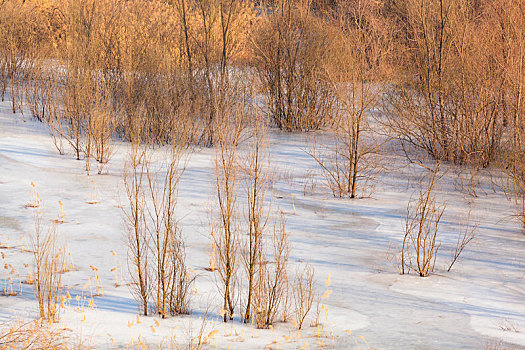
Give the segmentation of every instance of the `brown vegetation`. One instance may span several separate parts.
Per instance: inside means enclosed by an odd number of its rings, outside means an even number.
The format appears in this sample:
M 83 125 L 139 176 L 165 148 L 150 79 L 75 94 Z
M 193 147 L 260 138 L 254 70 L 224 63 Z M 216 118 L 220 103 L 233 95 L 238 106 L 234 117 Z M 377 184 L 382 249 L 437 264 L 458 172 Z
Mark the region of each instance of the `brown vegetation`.
M 27 101 L 34 116 L 48 123 L 55 136 L 70 145 L 77 159 L 84 158 L 89 172 L 91 159 L 98 160 L 101 172 L 111 155 L 110 137 L 119 135 L 129 141 L 135 122 L 145 126 L 142 137 L 157 143 L 165 143 L 181 123 L 190 126 L 189 142 L 202 145 L 214 145 L 225 109 L 231 108 L 232 87 L 251 76 L 257 77 L 266 101 L 264 109 L 279 128 L 290 131 L 315 129 L 335 123 L 339 135 L 335 155 L 348 163 L 343 189 L 353 197 L 358 183 L 360 162 L 366 166 L 367 155 L 376 149 L 369 138 L 368 118 L 381 99 L 387 118 L 381 120 L 391 135 L 398 138 L 407 150 L 422 150 L 436 159 L 482 168 L 496 161 L 512 169 L 518 168 L 510 164 L 520 151 L 523 110 L 524 62 L 523 1 L 508 3 L 498 0 L 483 2 L 436 0 L 333 1 L 329 2 L 286 0 L 263 2 L 220 0 L 133 1 L 121 2 L 94 0 L 80 2 L 68 0 L 38 1 L 8 0 L 1 3 L 0 26 L 4 34 L 0 40 L 2 98 L 10 88 L 13 111 L 21 110 L 22 102 Z M 338 172 L 322 161 L 331 177 Z
M 214 176 L 216 203 L 211 221 L 213 246 L 212 272 L 216 271 L 224 322 L 232 320 L 239 300 L 243 303 L 242 319 L 261 328 L 270 327 L 280 315 L 285 319 L 289 316 L 288 303 L 293 301 L 297 326 L 301 329 L 315 299 L 314 272 L 310 264 L 297 272 L 295 280 L 288 281 L 289 248 L 284 216 L 273 223 L 273 235 L 267 233 L 272 211 L 265 202 L 271 184 L 266 129 L 269 123 L 287 132 L 330 129 L 331 143 L 314 142 L 309 152 L 320 167 L 334 197 L 358 197 L 377 173 L 379 148 L 392 138 L 412 162 L 430 158 L 436 163 L 428 182 L 408 205 L 402 244 L 395 264 L 402 274 L 412 270 L 424 277 L 433 272 L 440 243 L 438 239 L 439 226 L 445 207 L 438 205 L 434 194 L 439 164 L 452 164 L 468 174 L 461 186 L 475 197 L 479 170 L 498 166 L 507 176 L 504 189 L 521 207 L 520 216 L 525 224 L 525 1 L 413 0 L 277 0 L 273 1 L 199 0 L 82 0 L 5 0 L 0 2 L 0 89 L 2 98 L 11 98 L 13 114 L 27 109 L 47 126 L 61 155 L 68 150 L 83 163 L 87 173 L 105 173 L 117 140 L 129 143 L 130 150 L 123 176 L 126 198 L 124 220 L 128 231 L 130 285 L 144 315 L 153 310 L 163 317 L 189 312 L 189 292 L 193 282 L 186 265 L 184 239 L 176 216 L 177 190 L 191 146 L 215 147 Z M 41 318 L 54 321 L 58 315 L 57 302 L 60 292 L 60 253 L 54 226 L 44 235 L 38 216 L 33 240 L 35 289 Z M 458 237 L 449 271 L 474 236 L 474 229 L 466 222 Z M 152 150 L 165 146 L 169 149 L 166 160 L 156 169 Z M 252 138 L 243 163 L 245 136 Z M 40 199 L 35 197 L 29 207 L 39 207 Z M 201 347 L 202 329 L 196 347 Z

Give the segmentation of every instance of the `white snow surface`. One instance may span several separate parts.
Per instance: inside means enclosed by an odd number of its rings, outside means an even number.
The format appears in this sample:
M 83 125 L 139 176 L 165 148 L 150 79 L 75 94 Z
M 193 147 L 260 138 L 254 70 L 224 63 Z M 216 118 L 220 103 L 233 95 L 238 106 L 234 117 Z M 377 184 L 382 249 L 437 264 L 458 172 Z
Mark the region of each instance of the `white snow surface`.
M 408 165 L 402 156 L 390 155 L 370 197 L 357 199 L 335 199 L 323 184 L 319 168 L 305 151 L 310 134 L 287 134 L 271 131 L 271 159 L 276 181 L 269 197 L 273 211 L 281 210 L 285 213 L 291 248 L 290 275 L 307 261 L 315 267 L 317 289 L 321 295 L 331 289 L 330 297 L 321 299 L 321 326 L 311 328 L 313 312 L 299 334 L 290 322 L 275 324 L 273 329 L 259 330 L 238 320 L 225 324 L 220 319 L 220 297 L 216 291 L 215 274 L 204 269 L 209 265 L 211 246 L 209 213 L 214 204 L 214 149 L 200 149 L 192 154 L 180 184 L 177 213 L 186 243 L 188 265 L 197 276 L 191 304 L 191 315 L 163 319 L 153 316 L 137 318 L 137 305 L 129 289 L 126 237 L 121 206 L 125 204 L 122 175 L 128 144 L 116 142 L 107 175 L 86 175 L 83 161 L 75 160 L 72 154 L 59 155 L 46 129 L 41 123 L 10 112 L 8 101 L 0 103 L 0 242 L 4 256 L 0 276 L 1 287 L 7 286 L 11 275 L 16 296 L 0 296 L 0 323 L 30 320 L 37 316 L 37 303 L 31 286 L 23 283 L 31 269 L 31 255 L 28 251 L 30 234 L 34 231 L 34 208 L 27 208 L 33 181 L 43 202 L 41 209 L 48 224 L 58 215 L 60 199 L 64 207 L 66 222 L 57 226 L 76 269 L 63 275 L 64 287 L 71 295 L 55 327 L 65 329 L 70 336 L 93 348 L 131 348 L 141 342 L 154 348 L 184 346 L 190 332 L 196 333 L 207 310 L 208 316 L 205 335 L 212 333 L 207 349 L 319 348 L 321 341 L 331 349 L 476 349 L 495 344 L 514 349 L 525 349 L 525 234 L 515 214 L 519 208 L 499 190 L 493 190 L 487 177 L 482 177 L 478 197 L 462 194 L 454 184 L 457 176 L 451 171 L 438 181 L 437 200 L 447 205 L 439 236 L 441 246 L 434 274 L 424 279 L 413 274 L 399 275 L 386 259 L 389 246 L 399 244 L 403 235 L 402 227 L 408 200 L 415 195 L 422 170 L 418 166 Z M 446 272 L 461 220 L 465 219 L 470 209 L 472 222 L 477 223 L 476 239 L 466 250 L 450 272 Z M 96 297 L 95 274 L 91 266 L 96 267 L 100 276 L 101 295 Z M 332 284 L 324 286 L 328 274 Z M 115 286 L 115 275 L 123 285 Z M 305 192 L 313 180 L 315 187 Z

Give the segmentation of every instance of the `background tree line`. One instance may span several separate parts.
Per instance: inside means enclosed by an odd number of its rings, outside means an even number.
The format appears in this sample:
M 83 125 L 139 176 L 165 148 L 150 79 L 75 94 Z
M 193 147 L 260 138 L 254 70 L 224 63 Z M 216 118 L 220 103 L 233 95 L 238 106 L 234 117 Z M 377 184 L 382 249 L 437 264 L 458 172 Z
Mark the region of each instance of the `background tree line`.
M 290 133 L 326 129 L 332 131 L 330 144 L 313 141 L 307 150 L 321 168 L 331 192 L 336 197 L 359 197 L 376 174 L 384 141 L 393 140 L 412 162 L 436 161 L 430 182 L 408 210 L 399 270 L 412 269 L 424 277 L 432 272 L 437 255 L 436 236 L 444 208 L 437 205 L 432 193 L 440 163 L 466 168 L 470 175 L 469 192 L 476 196 L 476 174 L 483 169 L 498 168 L 508 175 L 502 188 L 521 205 L 525 227 L 525 1 L 485 0 L 275 0 L 271 1 L 201 0 L 1 0 L 0 5 L 0 98 L 10 100 L 13 113 L 29 111 L 31 116 L 46 124 L 60 153 L 70 152 L 85 163 L 85 171 L 103 173 L 110 159 L 114 139 L 132 143 L 124 175 L 128 206 L 126 215 L 134 291 L 145 316 L 152 310 L 163 316 L 188 313 L 192 278 L 185 263 L 184 239 L 176 220 L 177 187 L 192 147 L 215 147 L 215 185 L 217 201 L 211 224 L 213 248 L 211 272 L 216 271 L 224 321 L 232 320 L 239 309 L 243 320 L 266 329 L 277 319 L 288 320 L 293 303 L 297 328 L 301 328 L 315 298 L 313 268 L 306 266 L 292 278 L 287 269 L 289 251 L 284 217 L 274 218 L 264 203 L 270 187 L 270 155 L 265 130 L 268 124 Z M 467 225 L 458 243 L 450 269 L 465 246 L 473 239 L 473 230 Z M 161 145 L 171 145 L 169 153 L 156 170 L 152 149 Z
M 235 105 L 255 99 L 273 125 L 287 131 L 307 131 L 332 126 L 339 134 L 327 157 L 316 156 L 334 182 L 341 182 L 338 194 L 354 196 L 359 173 L 368 173 L 367 157 L 376 150 L 376 143 L 370 140 L 370 116 L 374 110 L 381 110 L 380 124 L 411 154 L 426 154 L 433 158 L 483 169 L 496 162 L 510 175 L 521 192 L 523 137 L 525 39 L 523 1 L 384 0 L 380 1 L 362 0 L 282 0 L 264 1 L 202 0 L 113 1 L 103 0 L 70 1 L 66 0 L 3 0 L 0 4 L 0 86 L 2 98 L 10 98 L 14 113 L 26 105 L 33 116 L 48 124 L 60 153 L 69 145 L 77 159 L 86 159 L 86 170 L 94 160 L 101 172 L 111 155 L 110 138 L 130 139 L 136 137 L 156 143 L 168 142 L 180 129 L 191 134 L 186 140 L 194 145 L 211 146 L 216 142 L 216 132 L 231 115 Z

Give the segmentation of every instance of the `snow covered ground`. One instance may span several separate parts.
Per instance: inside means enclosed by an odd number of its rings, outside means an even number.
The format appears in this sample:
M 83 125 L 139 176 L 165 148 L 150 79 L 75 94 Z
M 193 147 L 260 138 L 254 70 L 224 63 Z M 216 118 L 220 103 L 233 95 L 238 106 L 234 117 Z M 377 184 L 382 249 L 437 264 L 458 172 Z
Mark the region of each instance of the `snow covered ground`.
M 30 272 L 29 236 L 34 230 L 33 209 L 25 207 L 30 202 L 31 181 L 35 184 L 43 204 L 43 215 L 50 221 L 58 216 L 60 199 L 67 219 L 57 228 L 66 243 L 75 269 L 63 275 L 63 282 L 70 295 L 57 327 L 64 328 L 74 337 L 95 348 L 127 348 L 142 342 L 152 346 L 184 345 L 190 334 L 197 331 L 207 310 L 206 336 L 210 335 L 207 347 L 212 349 L 301 348 L 319 348 L 321 343 L 339 349 L 367 348 L 386 349 L 481 349 L 495 344 L 514 349 L 525 349 L 525 236 L 518 220 L 513 216 L 518 208 L 499 191 L 494 192 L 487 180 L 476 198 L 457 192 L 454 183 L 455 175 L 451 171 L 440 180 L 436 198 L 447 205 L 440 232 L 441 249 L 434 274 L 427 278 L 398 274 L 386 259 L 389 246 L 402 240 L 402 223 L 408 200 L 414 195 L 421 172 L 417 166 L 408 166 L 401 156 L 389 156 L 386 169 L 380 177 L 370 198 L 335 200 L 324 186 L 316 164 L 304 151 L 308 135 L 271 134 L 272 163 L 277 179 L 272 194 L 272 206 L 285 212 L 292 250 L 290 257 L 292 274 L 296 267 L 309 261 L 315 268 L 319 293 L 332 290 L 328 298 L 322 298 L 321 327 L 310 327 L 311 320 L 299 334 L 290 323 L 279 323 L 271 330 L 259 330 L 239 322 L 224 324 L 219 319 L 220 304 L 213 273 L 205 270 L 209 263 L 211 244 L 208 210 L 213 206 L 213 149 L 198 150 L 192 156 L 179 188 L 178 214 L 186 242 L 188 265 L 198 276 L 192 300 L 192 315 L 161 320 L 155 317 L 137 317 L 137 306 L 127 286 L 127 252 L 121 206 L 125 202 L 121 175 L 128 145 L 118 143 L 106 175 L 86 176 L 83 161 L 74 160 L 71 154 L 59 155 L 43 125 L 10 113 L 8 102 L 0 103 L 0 243 L 4 268 L 0 273 L 0 287 L 8 286 L 9 275 L 13 277 L 16 296 L 0 296 L 0 322 L 31 319 L 37 315 L 37 305 L 31 286 L 22 283 Z M 459 225 L 471 208 L 471 221 L 478 225 L 477 238 L 467 249 L 450 272 L 446 272 L 450 252 L 456 241 Z M 90 297 L 97 292 L 95 272 L 99 274 L 100 296 Z M 331 283 L 327 288 L 324 283 L 330 274 Z

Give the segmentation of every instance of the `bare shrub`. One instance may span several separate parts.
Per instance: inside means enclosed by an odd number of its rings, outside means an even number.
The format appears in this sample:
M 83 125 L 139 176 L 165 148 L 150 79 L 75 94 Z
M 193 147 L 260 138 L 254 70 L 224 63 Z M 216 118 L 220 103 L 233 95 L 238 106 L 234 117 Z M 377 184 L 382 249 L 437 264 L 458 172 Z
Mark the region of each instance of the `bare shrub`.
M 106 168 L 107 164 L 108 164 L 113 152 L 113 145 L 111 141 L 113 132 L 115 128 L 115 118 L 110 96 L 108 96 L 107 92 L 103 92 L 104 95 L 99 98 L 99 102 L 95 108 L 93 113 L 91 130 L 93 137 L 94 157 L 98 164 L 98 174 L 102 174 Z
M 404 228 L 404 236 L 401 251 L 401 274 L 405 273 L 407 269 L 417 272 L 421 277 L 425 277 L 429 275 L 433 272 L 438 250 L 441 244 L 437 241 L 437 237 L 440 221 L 445 209 L 445 205 L 437 205 L 435 199 L 433 192 L 439 167 L 437 166 L 432 172 L 429 182 L 424 189 L 420 190 L 419 195 L 417 200 L 411 200 L 408 205 Z
M 255 323 L 258 328 L 267 328 L 272 325 L 281 313 L 283 319 L 286 319 L 288 296 L 288 267 L 289 249 L 285 219 L 281 214 L 280 220 L 274 223 L 272 241 L 273 250 L 272 253 L 272 258 L 267 261 L 265 253 L 261 253 L 261 262 L 256 277 L 254 288 L 253 309 L 253 316 Z
M 271 209 L 265 203 L 266 195 L 270 185 L 270 158 L 269 147 L 265 132 L 265 126 L 259 115 L 254 114 L 255 121 L 252 126 L 251 139 L 243 163 L 247 205 L 246 209 L 247 237 L 243 242 L 240 255 L 244 268 L 247 281 L 247 296 L 245 301 L 244 322 L 253 321 L 258 328 L 266 328 L 272 325 L 277 316 L 281 311 L 281 305 L 286 303 L 282 300 L 287 296 L 287 265 L 289 250 L 285 225 L 285 220 L 282 215 L 279 222 L 275 222 L 271 241 L 272 247 L 272 258 L 267 257 L 266 250 L 266 233 Z
M 96 70 L 97 66 L 96 55 L 98 38 L 95 38 L 95 28 L 98 23 L 94 23 L 95 12 L 99 9 L 93 1 L 74 4 L 69 2 L 65 12 L 66 22 L 66 31 L 71 38 L 70 45 L 66 45 L 60 52 L 61 61 L 66 68 L 54 71 L 61 87 L 58 91 L 56 102 L 60 106 L 57 110 L 58 128 L 62 131 L 61 135 L 69 144 L 72 148 L 78 161 L 82 153 L 85 152 L 86 164 L 86 170 L 89 174 L 90 160 L 92 156 L 93 124 L 91 117 L 92 107 L 98 94 L 98 79 L 96 79 Z M 84 136 L 86 136 L 84 145 Z
M 315 297 L 314 274 L 314 270 L 312 266 L 307 263 L 304 268 L 296 270 L 295 280 L 293 286 L 293 297 L 295 308 L 295 319 L 298 329 L 302 329 L 305 320 L 313 305 Z
M 56 105 L 52 100 L 56 98 L 57 80 L 53 76 L 53 72 L 42 63 L 38 61 L 34 63 L 29 76 L 25 85 L 25 95 L 26 101 L 33 117 L 40 121 L 48 123 L 52 113 L 51 109 Z
M 167 160 L 158 171 L 153 170 L 149 161 L 146 166 L 150 203 L 147 207 L 149 222 L 147 228 L 149 232 L 152 252 L 151 273 L 155 277 L 154 284 L 155 294 L 154 298 L 157 311 L 164 319 L 168 313 L 175 314 L 184 314 L 189 312 L 189 290 L 193 281 L 189 276 L 185 262 L 185 249 L 181 231 L 178 225 L 176 215 L 176 207 L 179 181 L 186 167 L 185 143 L 183 139 L 180 143 L 173 142 L 168 152 Z
M 377 106 L 381 96 L 385 89 L 387 77 L 387 61 L 389 57 L 391 43 L 387 34 L 388 29 L 377 16 L 377 4 L 368 1 L 353 3 L 340 1 L 331 19 L 335 24 L 332 35 L 333 39 L 329 51 L 329 58 L 325 61 L 324 70 L 333 92 L 340 104 L 341 111 L 333 127 L 333 143 L 325 147 L 314 145 L 308 153 L 314 158 L 323 171 L 326 181 L 334 196 L 355 198 L 359 181 L 365 188 L 367 182 L 373 179 L 378 169 L 376 153 L 381 145 L 374 137 L 374 133 L 369 124 L 370 113 Z
M 389 246 L 387 256 L 388 260 L 401 275 L 413 271 L 424 277 L 428 276 L 433 273 L 437 257 L 441 244 L 438 240 L 439 227 L 442 216 L 446 208 L 445 204 L 437 204 L 433 193 L 439 172 L 439 163 L 433 169 L 427 168 L 430 172 L 428 183 L 420 189 L 418 198 L 409 200 L 407 211 L 404 221 L 404 234 L 401 247 Z M 467 218 L 460 223 L 457 239 L 451 252 L 451 260 L 446 271 L 450 271 L 466 248 L 476 237 L 475 232 L 478 226 L 471 224 L 469 211 Z
M 229 87 L 232 78 L 233 72 L 230 68 L 233 56 L 241 49 L 239 40 L 242 35 L 243 27 L 249 24 L 245 21 L 248 8 L 245 3 L 241 1 L 221 0 L 187 1 L 194 6 L 186 8 L 185 1 L 180 0 L 180 14 L 186 16 L 186 10 L 194 7 L 194 25 L 183 17 L 182 25 L 186 34 L 184 42 L 187 54 L 188 69 L 198 63 L 202 68 L 199 73 L 195 70 L 190 72 L 191 82 L 203 82 L 199 85 L 203 88 L 204 94 L 205 116 L 206 118 L 202 143 L 208 146 L 214 144 L 214 139 L 218 120 L 225 111 L 231 106 L 228 102 Z M 194 42 L 189 41 L 188 32 L 200 34 L 191 36 Z
M 49 38 L 45 24 L 39 16 L 41 10 L 31 2 L 16 0 L 11 0 L 0 3 L 0 31 L 3 33 L 0 39 L 0 85 L 2 101 L 4 101 L 6 89 L 10 86 L 12 110 L 14 114 L 18 111 L 23 113 L 22 107 L 24 96 L 24 84 L 38 51 Z
M 288 131 L 301 131 L 314 130 L 331 123 L 333 115 L 337 113 L 338 109 L 337 100 L 334 95 L 331 86 L 325 79 L 322 68 L 322 63 L 328 51 L 329 35 L 325 28 L 327 24 L 311 13 L 309 1 L 281 0 L 276 2 L 269 15 L 264 19 L 253 39 L 255 65 L 266 95 L 268 114 L 279 128 Z
M 228 114 L 226 109 L 220 115 L 220 130 L 217 136 L 215 163 L 215 180 L 219 223 L 214 227 L 212 238 L 216 248 L 215 265 L 220 277 L 219 290 L 223 298 L 223 313 L 224 323 L 228 318 L 232 321 L 236 302 L 236 292 L 235 287 L 238 268 L 239 242 L 239 218 L 237 198 L 238 194 L 239 170 L 239 161 L 238 146 L 241 138 L 245 120 L 244 105 L 238 104 L 232 116 Z
M 156 312 L 164 318 L 168 315 L 185 314 L 189 312 L 190 290 L 195 278 L 191 276 L 186 265 L 185 247 L 182 233 L 177 221 L 176 210 L 179 182 L 186 167 L 188 152 L 184 130 L 178 130 L 179 136 L 173 138 L 166 154 L 162 154 L 162 158 L 156 159 L 153 145 L 140 145 L 142 129 L 137 129 L 134 133 L 128 160 L 125 165 L 123 177 L 128 205 L 124 210 L 128 236 L 130 275 L 132 279 L 132 290 L 144 315 L 147 315 L 149 302 L 152 298 Z M 158 166 L 153 165 L 156 161 L 160 162 Z
M 405 2 L 395 1 L 395 21 L 399 24 L 402 35 L 398 52 L 399 63 L 403 68 L 386 99 L 385 108 L 389 128 L 402 142 L 404 147 L 422 150 L 435 159 L 484 167 L 494 160 L 500 147 L 504 124 L 501 112 L 503 108 L 501 93 L 502 76 L 500 67 L 496 66 L 488 47 L 494 47 L 492 35 L 485 34 L 492 31 L 484 26 L 484 20 L 480 13 L 480 8 L 467 1 L 455 1 L 439 0 L 427 1 L 412 0 Z
M 316 162 L 320 167 L 327 186 L 335 197 L 342 198 L 347 196 L 351 198 L 355 198 L 360 195 L 365 196 L 370 194 L 373 189 L 372 184 L 375 180 L 377 174 L 380 170 L 380 165 L 378 159 L 379 144 L 366 143 L 359 139 L 362 135 L 356 138 L 355 129 L 344 121 L 340 123 L 336 123 L 339 127 L 335 129 L 332 135 L 332 139 L 329 144 L 321 144 L 315 139 L 307 152 Z M 358 133 L 364 133 L 363 125 L 360 124 Z
M 500 167 L 507 176 L 502 186 L 508 197 L 513 199 L 519 207 L 518 214 L 522 224 L 525 228 L 525 165 L 523 160 L 525 153 L 525 75 L 525 51 L 522 46 L 525 38 L 525 23 L 524 4 L 520 2 L 506 3 L 502 1 L 494 1 L 489 8 L 487 16 L 488 25 L 498 29 L 493 35 L 498 39 L 499 49 L 492 53 L 498 56 L 498 61 L 504 71 L 505 83 L 505 101 L 507 105 L 505 117 L 511 127 L 500 163 Z
M 35 231 L 31 238 L 31 246 L 33 254 L 34 271 L 33 272 L 34 284 L 33 284 L 35 295 L 37 299 L 39 307 L 39 318 L 43 320 L 47 320 L 51 323 L 58 321 L 59 311 L 59 301 L 62 287 L 61 280 L 61 275 L 64 264 L 64 248 L 60 246 L 58 239 L 56 223 L 49 227 L 47 232 L 43 232 L 41 213 L 37 212 L 34 217 L 35 225 Z
M 243 167 L 245 174 L 245 183 L 247 199 L 247 208 L 246 219 L 248 226 L 248 236 L 241 248 L 241 257 L 247 276 L 247 290 L 246 306 L 244 314 L 244 322 L 247 323 L 251 320 L 252 311 L 253 297 L 258 269 L 262 267 L 263 261 L 263 243 L 264 233 L 268 222 L 269 210 L 265 204 L 266 195 L 269 184 L 269 146 L 266 138 L 264 126 L 257 116 L 254 124 L 252 137 Z
M 188 314 L 190 311 L 190 295 L 191 289 L 195 280 L 196 276 L 191 276 L 186 264 L 186 255 L 184 241 L 180 235 L 175 241 L 173 245 L 174 255 L 172 258 L 172 263 L 175 267 L 173 270 L 170 282 L 171 286 L 169 296 L 169 308 L 172 315 L 181 314 Z

